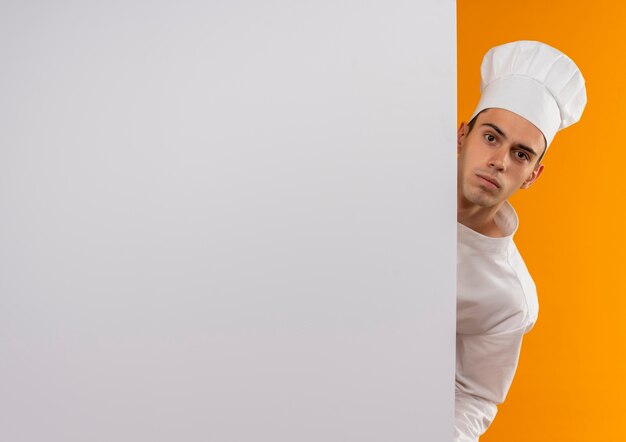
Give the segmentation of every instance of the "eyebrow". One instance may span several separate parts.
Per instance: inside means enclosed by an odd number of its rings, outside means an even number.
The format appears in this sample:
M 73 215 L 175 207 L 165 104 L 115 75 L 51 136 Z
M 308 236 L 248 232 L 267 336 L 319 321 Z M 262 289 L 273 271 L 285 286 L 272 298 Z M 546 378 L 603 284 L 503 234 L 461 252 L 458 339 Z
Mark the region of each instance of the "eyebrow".
M 507 137 L 505 133 L 496 125 L 491 123 L 484 123 L 480 126 L 487 126 L 492 128 L 493 129 L 500 135 L 505 139 L 507 139 Z M 531 148 L 525 145 L 518 143 L 517 142 L 516 146 L 521 149 L 527 152 L 532 156 L 537 156 L 537 153 Z

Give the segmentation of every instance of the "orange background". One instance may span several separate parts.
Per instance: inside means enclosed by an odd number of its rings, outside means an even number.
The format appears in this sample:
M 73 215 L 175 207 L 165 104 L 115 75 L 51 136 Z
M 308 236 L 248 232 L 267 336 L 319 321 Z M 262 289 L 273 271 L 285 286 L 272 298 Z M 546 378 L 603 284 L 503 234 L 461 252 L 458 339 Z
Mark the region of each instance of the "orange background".
M 479 99 L 480 65 L 484 53 L 492 46 L 516 40 L 538 40 L 560 49 L 576 62 L 586 80 L 588 103 L 580 122 L 558 133 L 544 159 L 545 169 L 542 176 L 530 189 L 520 191 L 510 200 L 520 217 L 520 227 L 514 239 L 537 285 L 540 306 L 538 323 L 525 339 L 518 371 L 506 401 L 481 442 L 552 441 L 626 441 L 626 251 L 625 195 L 626 191 L 626 11 L 626 2 L 598 0 L 592 2 L 548 1 L 457 0 L 459 121 L 467 121 Z

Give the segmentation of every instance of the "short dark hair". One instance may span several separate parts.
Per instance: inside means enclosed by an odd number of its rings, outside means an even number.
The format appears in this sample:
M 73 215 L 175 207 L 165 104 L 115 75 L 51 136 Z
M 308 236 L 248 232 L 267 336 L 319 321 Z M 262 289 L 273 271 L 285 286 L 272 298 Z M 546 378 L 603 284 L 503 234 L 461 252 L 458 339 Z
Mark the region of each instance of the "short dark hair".
M 488 110 L 490 108 L 487 108 L 482 110 L 472 118 L 468 124 L 468 129 L 469 127 L 468 134 L 472 130 L 479 115 Z M 544 137 L 544 150 L 536 162 L 535 167 L 539 166 L 547 150 L 547 141 L 544 134 L 543 139 Z
M 468 134 L 472 130 L 479 115 L 488 110 L 488 108 L 482 110 L 477 114 L 469 121 L 468 126 L 469 127 Z

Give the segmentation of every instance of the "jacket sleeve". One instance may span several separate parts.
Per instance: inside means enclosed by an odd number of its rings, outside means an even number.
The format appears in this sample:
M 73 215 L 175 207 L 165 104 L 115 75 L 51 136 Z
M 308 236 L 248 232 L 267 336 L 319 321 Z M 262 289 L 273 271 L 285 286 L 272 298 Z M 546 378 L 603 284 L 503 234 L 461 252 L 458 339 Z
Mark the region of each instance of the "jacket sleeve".
M 519 358 L 523 334 L 531 328 L 525 327 L 516 330 L 493 334 L 479 335 L 469 335 L 457 334 L 456 386 L 455 391 L 456 396 L 455 411 L 455 442 L 476 442 L 481 435 L 485 432 L 495 417 L 497 410 L 497 404 L 503 403 L 513 379 Z

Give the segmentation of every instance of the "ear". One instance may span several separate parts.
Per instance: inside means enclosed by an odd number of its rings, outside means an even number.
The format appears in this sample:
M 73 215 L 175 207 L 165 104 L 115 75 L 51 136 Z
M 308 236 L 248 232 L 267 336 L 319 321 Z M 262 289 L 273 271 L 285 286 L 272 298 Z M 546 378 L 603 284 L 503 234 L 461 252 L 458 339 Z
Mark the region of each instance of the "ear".
M 524 182 L 520 188 L 522 189 L 526 189 L 530 187 L 539 177 L 544 169 L 544 165 L 540 163 L 540 165 L 534 168 L 532 172 L 529 176 Z
M 457 132 L 457 154 L 460 154 L 463 143 L 466 137 L 469 132 L 469 126 L 464 122 L 462 122 Z

